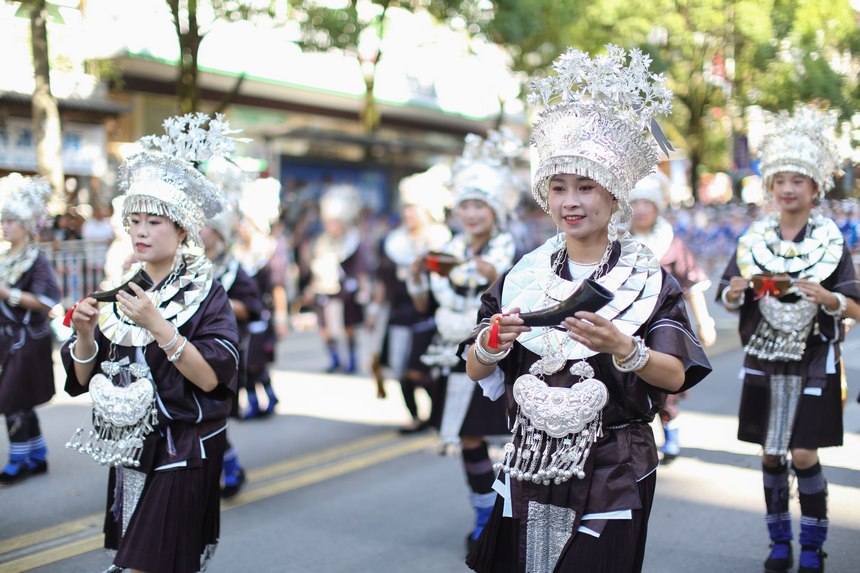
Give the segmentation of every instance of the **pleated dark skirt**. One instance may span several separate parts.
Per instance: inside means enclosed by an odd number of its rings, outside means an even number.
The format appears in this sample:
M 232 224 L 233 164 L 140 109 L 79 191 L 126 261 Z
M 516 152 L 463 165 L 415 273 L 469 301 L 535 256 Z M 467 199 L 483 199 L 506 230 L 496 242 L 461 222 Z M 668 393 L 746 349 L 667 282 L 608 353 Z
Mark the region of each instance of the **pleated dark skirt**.
M 273 328 L 270 323 L 265 331 L 249 334 L 248 348 L 245 366 L 247 370 L 253 373 L 262 371 L 268 364 L 274 361 L 275 346 L 277 342 L 277 338 Z
M 197 573 L 215 550 L 220 534 L 220 477 L 226 442 L 226 431 L 206 440 L 206 457 L 198 467 L 164 471 L 153 471 L 147 477 L 143 492 L 129 523 L 125 536 L 122 536 L 122 523 L 115 520 L 111 508 L 114 502 L 115 470 L 110 471 L 105 528 L 105 548 L 118 550 L 113 563 L 120 567 L 140 570 L 149 573 Z
M 632 512 L 632 520 L 608 520 L 599 538 L 578 532 L 563 550 L 553 573 L 640 573 L 643 566 L 648 524 L 656 485 L 656 471 L 637 483 L 643 508 Z M 524 526 L 519 520 L 502 517 L 504 499 L 498 497 L 488 524 L 484 529 L 474 550 L 468 555 L 466 563 L 471 569 L 480 573 L 527 573 L 520 566 L 520 560 L 525 564 Z
M 828 374 L 821 396 L 801 394 L 790 442 L 788 448 L 813 449 L 843 445 L 843 424 L 841 390 L 841 378 L 837 368 L 837 374 Z M 762 445 L 766 442 L 770 410 L 770 388 L 766 383 L 748 375 L 744 382 L 739 410 L 739 419 L 738 440 Z
M 467 413 L 460 432 L 460 436 L 497 436 L 510 434 L 507 417 L 506 401 L 503 396 L 494 401 L 483 395 L 483 391 L 479 384 L 475 383 L 474 389 Z

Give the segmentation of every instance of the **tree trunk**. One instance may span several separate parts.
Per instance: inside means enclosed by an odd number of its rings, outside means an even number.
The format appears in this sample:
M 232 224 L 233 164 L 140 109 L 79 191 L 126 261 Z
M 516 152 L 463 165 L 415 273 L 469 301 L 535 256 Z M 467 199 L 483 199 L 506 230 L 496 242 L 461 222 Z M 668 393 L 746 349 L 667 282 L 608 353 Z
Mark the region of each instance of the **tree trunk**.
M 182 20 L 179 0 L 166 0 L 171 10 L 180 50 L 179 72 L 177 80 L 177 93 L 181 114 L 196 112 L 199 108 L 199 89 L 197 84 L 198 74 L 198 58 L 199 48 L 202 38 L 199 29 L 196 10 L 197 4 L 196 0 L 189 0 L 186 7 L 187 11 L 187 23 Z
M 49 181 L 55 191 L 49 205 L 52 214 L 62 212 L 66 205 L 64 172 L 61 157 L 61 125 L 57 103 L 50 89 L 48 46 L 46 22 L 46 0 L 37 0 L 32 3 L 30 15 L 31 31 L 31 45 L 34 71 L 35 87 L 32 99 L 32 112 L 34 136 L 37 157 L 38 173 Z
M 376 63 L 373 66 L 373 75 L 365 78 L 365 84 L 366 90 L 364 98 L 364 103 L 360 115 L 361 121 L 367 133 L 371 133 L 375 132 L 379 125 L 381 119 L 375 98 L 374 91 L 374 80 L 376 69 Z
M 698 168 L 701 163 L 701 154 L 697 148 L 691 148 L 689 153 L 690 169 L 690 178 L 691 192 L 694 202 L 698 203 L 700 199 L 699 183 Z
M 219 113 L 223 114 L 234 102 L 240 92 L 246 76 L 247 75 L 243 72 L 237 79 L 230 91 L 225 94 L 220 103 L 218 108 L 215 113 Z

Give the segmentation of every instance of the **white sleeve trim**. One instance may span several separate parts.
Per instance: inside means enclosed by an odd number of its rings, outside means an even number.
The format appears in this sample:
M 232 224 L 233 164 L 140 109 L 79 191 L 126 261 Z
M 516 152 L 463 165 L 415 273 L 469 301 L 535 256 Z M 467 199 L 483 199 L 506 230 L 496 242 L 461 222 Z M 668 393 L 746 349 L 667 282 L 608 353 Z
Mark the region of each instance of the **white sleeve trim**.
M 632 520 L 632 510 L 627 509 L 625 510 L 619 510 L 607 512 L 593 513 L 587 514 L 582 517 L 582 521 L 595 520 Z
M 684 328 L 682 324 L 669 319 L 663 319 L 654 323 L 647 333 L 649 334 L 658 328 L 665 327 L 674 328 L 681 331 L 695 344 L 701 348 L 701 343 L 696 338 L 688 329 Z
M 167 464 L 158 467 L 153 471 L 161 471 L 181 467 L 187 467 L 187 461 L 178 462 Z
M 504 376 L 502 371 L 497 365 L 494 371 L 487 377 L 477 382 L 482 389 L 483 395 L 493 401 L 499 399 L 504 393 Z

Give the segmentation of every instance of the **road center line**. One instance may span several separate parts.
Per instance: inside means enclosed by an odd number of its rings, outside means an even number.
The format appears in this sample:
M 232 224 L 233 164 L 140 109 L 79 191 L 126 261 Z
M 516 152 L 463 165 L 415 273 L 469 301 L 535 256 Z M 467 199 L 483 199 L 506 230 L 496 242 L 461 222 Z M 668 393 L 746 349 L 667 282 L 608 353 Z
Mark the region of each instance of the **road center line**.
M 270 497 L 374 465 L 398 457 L 419 451 L 435 444 L 439 440 L 434 436 L 405 440 L 393 432 L 385 432 L 317 452 L 249 471 L 249 481 L 259 482 L 288 473 L 302 472 L 258 487 L 249 488 L 232 500 L 222 502 L 222 511 L 242 506 Z M 102 526 L 104 513 L 97 513 L 39 530 L 0 541 L 0 555 L 56 540 Z M 0 573 L 28 570 L 82 554 L 102 547 L 103 534 L 99 533 L 5 562 L 0 564 Z M 344 458 L 350 458 L 322 468 L 311 470 L 315 466 Z M 358 452 L 363 454 L 353 458 Z

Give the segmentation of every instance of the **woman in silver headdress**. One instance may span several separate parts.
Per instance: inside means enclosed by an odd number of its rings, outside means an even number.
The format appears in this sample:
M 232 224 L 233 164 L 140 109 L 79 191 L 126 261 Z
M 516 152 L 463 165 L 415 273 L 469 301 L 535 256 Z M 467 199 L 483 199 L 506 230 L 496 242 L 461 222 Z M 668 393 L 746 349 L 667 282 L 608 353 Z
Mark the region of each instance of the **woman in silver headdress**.
M 506 130 L 490 131 L 485 139 L 473 134 L 467 135 L 463 153 L 454 166 L 449 184 L 454 194 L 454 214 L 461 229 L 440 251 L 446 258 L 429 255 L 426 264 L 430 271 L 430 292 L 435 307 L 437 334 L 422 359 L 435 370 L 439 389 L 433 423 L 438 426 L 443 443 L 460 445 L 475 520 L 466 537 L 467 548 L 472 547 L 486 524 L 496 496 L 492 488 L 494 475 L 485 437 L 505 435 L 509 432 L 504 405 L 486 399 L 465 372 L 465 365 L 458 351 L 458 344 L 474 330 L 481 294 L 502 274 L 512 266 L 518 254 L 514 236 L 506 229 L 520 198 L 520 189 L 512 169 L 512 161 L 522 150 L 522 142 Z
M 363 304 L 369 303 L 370 288 L 367 257 L 360 230 L 357 225 L 361 209 L 360 197 L 351 185 L 335 185 L 325 192 L 320 201 L 320 216 L 324 229 L 322 234 L 314 240 L 310 264 L 311 280 L 305 292 L 305 299 L 315 302 L 320 329 L 320 333 L 329 355 L 328 372 L 337 372 L 342 366 L 338 349 L 338 334 L 345 335 L 348 348 L 348 359 L 345 372 L 351 374 L 357 372 L 358 364 L 356 350 L 356 329 L 364 320 Z
M 165 120 L 166 136 L 142 138 L 143 150 L 127 159 L 120 168 L 119 184 L 124 193 L 123 214 L 138 262 L 125 278 L 125 288 L 94 294 L 78 303 L 70 316 L 77 332 L 60 350 L 67 377 L 65 388 L 71 396 L 89 392 L 93 402 L 92 431 L 77 430 L 68 445 L 111 467 L 105 528 L 105 547 L 117 551 L 111 571 L 127 568 L 137 571 L 191 573 L 204 569 L 219 539 L 219 481 L 226 442 L 226 421 L 234 400 L 239 359 L 237 326 L 233 310 L 221 284 L 214 280 L 212 264 L 201 251 L 200 231 L 224 206 L 220 190 L 195 169 L 197 164 L 218 155 L 234 152 L 233 132 L 219 115 L 213 120 L 200 113 Z
M 277 220 L 280 213 L 280 183 L 270 177 L 247 182 L 242 185 L 242 196 L 239 207 L 242 217 L 237 230 L 237 240 L 233 243 L 232 254 L 239 262 L 244 270 L 254 281 L 260 294 L 263 307 L 261 314 L 247 325 L 250 333 L 246 364 L 247 375 L 244 386 L 249 408 L 242 414 L 245 419 L 268 416 L 274 413 L 279 400 L 272 384 L 269 366 L 275 360 L 275 350 L 279 336 L 285 334 L 286 316 L 286 297 L 279 297 L 286 283 L 284 273 L 277 270 L 285 267 L 285 255 L 272 232 L 272 222 Z M 257 390 L 261 385 L 267 400 L 265 408 L 260 407 Z
M 519 261 L 483 295 L 479 329 L 467 351 L 467 371 L 489 397 L 505 400 L 513 427 L 494 489 L 500 493 L 487 526 L 466 563 L 476 571 L 541 573 L 593 571 L 626 573 L 641 571 L 649 516 L 655 488 L 658 456 L 650 424 L 668 392 L 682 391 L 701 381 L 711 367 L 690 328 L 680 287 L 660 266 L 654 254 L 617 227 L 630 219 L 628 196 L 635 183 L 654 169 L 659 158 L 653 116 L 671 109 L 671 93 L 649 69 L 650 59 L 636 49 L 629 52 L 609 44 L 607 55 L 591 58 L 585 53 L 570 49 L 554 65 L 559 76 L 535 81 L 532 102 L 543 100 L 544 106 L 531 135 L 539 157 L 532 190 L 535 198 L 557 225 L 560 233 Z M 595 312 L 577 311 L 578 305 L 564 303 L 562 312 L 547 312 L 560 301 L 577 300 L 585 287 L 613 300 Z
M 763 445 L 762 466 L 768 530 L 772 544 L 764 569 L 775 572 L 788 571 L 793 565 L 791 517 L 789 513 L 789 475 L 786 457 L 790 454 L 797 481 L 801 511 L 799 571 L 808 573 L 824 571 L 822 547 L 827 535 L 827 483 L 818 459 L 817 448 L 842 445 L 843 435 L 840 376 L 840 343 L 845 337 L 843 318 L 860 319 L 860 294 L 851 255 L 836 224 L 813 209 L 816 203 L 833 184 L 833 174 L 839 169 L 839 155 L 834 133 L 836 115 L 800 105 L 791 116 L 786 110 L 771 119 L 760 147 L 761 169 L 765 184 L 779 210 L 776 215 L 754 222 L 738 241 L 738 246 L 721 279 L 716 298 L 728 309 L 740 312 L 739 332 L 745 348 L 738 439 Z
M 240 263 L 231 253 L 229 245 L 233 244 L 241 213 L 240 200 L 242 187 L 245 182 L 244 172 L 235 164 L 225 159 L 208 162 L 206 176 L 221 189 L 225 197 L 225 210 L 207 221 L 200 234 L 204 253 L 213 265 L 214 279 L 221 283 L 230 301 L 239 328 L 239 353 L 238 388 L 246 387 L 247 379 L 247 367 L 250 339 L 249 324 L 260 319 L 264 311 L 263 301 L 256 282 L 245 272 Z M 224 457 L 222 497 L 228 499 L 238 494 L 246 480 L 246 474 L 240 463 L 237 451 L 228 436 Z M 231 412 L 231 417 L 240 418 L 237 392 Z
M 411 417 L 411 423 L 400 430 L 403 434 L 424 430 L 428 422 L 420 418 L 416 396 L 418 388 L 424 387 L 433 402 L 433 394 L 428 367 L 421 362 L 421 356 L 426 350 L 436 331 L 432 308 L 417 308 L 410 294 L 409 280 L 415 264 L 430 251 L 439 250 L 451 237 L 450 230 L 444 224 L 447 193 L 443 185 L 450 173 L 446 167 L 437 166 L 425 172 L 406 177 L 400 182 L 401 224 L 386 235 L 380 246 L 373 300 L 367 311 L 366 323 L 370 331 L 377 327 L 385 328 L 378 365 L 387 369 L 388 375 L 399 381 L 405 405 Z M 384 307 L 387 324 L 379 325 L 376 321 Z
M 47 472 L 47 448 L 34 407 L 50 400 L 54 393 L 54 382 L 51 333 L 48 321 L 48 312 L 59 303 L 60 293 L 55 275 L 47 259 L 34 240 L 48 219 L 47 202 L 51 194 L 51 187 L 46 180 L 13 174 L 0 180 L 0 191 L 5 197 L 0 214 L 4 241 L 8 242 L 0 257 L 0 413 L 5 414 L 9 439 L 9 461 L 0 474 L 0 483 L 12 483 L 31 475 Z
M 715 322 L 708 310 L 704 293 L 712 284 L 706 273 L 682 239 L 675 235 L 673 227 L 661 214 L 666 207 L 669 184 L 668 178 L 659 171 L 640 180 L 631 192 L 629 199 L 633 212 L 629 231 L 636 240 L 645 244 L 658 259 L 662 267 L 678 281 L 698 327 L 699 338 L 705 347 L 711 347 L 716 340 Z M 679 429 L 677 419 L 680 409 L 680 401 L 686 394 L 669 394 L 660 414 L 664 440 L 662 447 L 662 463 L 667 464 L 674 460 L 680 453 Z

